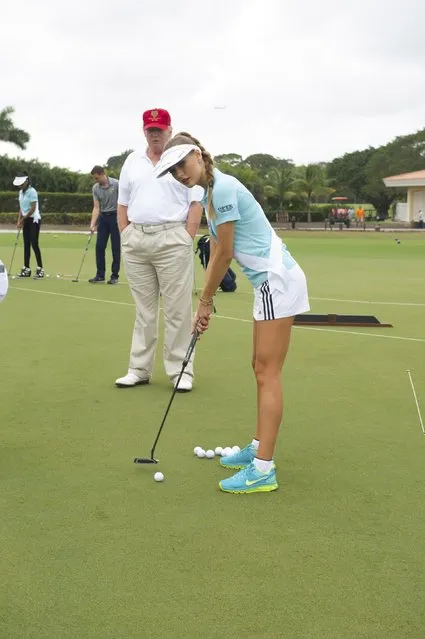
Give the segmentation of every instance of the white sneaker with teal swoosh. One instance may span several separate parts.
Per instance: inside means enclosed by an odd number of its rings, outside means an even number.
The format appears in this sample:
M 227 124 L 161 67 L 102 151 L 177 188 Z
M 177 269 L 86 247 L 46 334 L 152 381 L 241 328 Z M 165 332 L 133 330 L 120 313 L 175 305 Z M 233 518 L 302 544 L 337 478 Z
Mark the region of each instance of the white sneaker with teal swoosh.
M 219 482 L 220 489 L 225 492 L 236 493 L 270 492 L 276 490 L 278 487 L 274 463 L 270 470 L 265 473 L 257 469 L 253 462 L 229 478 Z

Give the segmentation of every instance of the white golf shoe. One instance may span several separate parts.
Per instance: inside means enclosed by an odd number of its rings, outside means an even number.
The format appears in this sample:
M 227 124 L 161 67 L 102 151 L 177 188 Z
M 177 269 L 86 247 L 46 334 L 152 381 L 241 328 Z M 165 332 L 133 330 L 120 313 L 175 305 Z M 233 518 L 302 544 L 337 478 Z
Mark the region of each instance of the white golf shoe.
M 133 373 L 129 372 L 123 377 L 116 379 L 115 385 L 120 388 L 128 388 L 133 387 L 139 385 L 144 385 L 149 384 L 150 381 L 149 378 L 141 378 Z
M 193 381 L 191 376 L 186 374 L 183 374 L 178 385 L 176 389 L 176 392 L 182 393 L 186 393 L 192 391 Z M 178 380 L 178 376 L 176 376 L 173 381 L 175 388 Z

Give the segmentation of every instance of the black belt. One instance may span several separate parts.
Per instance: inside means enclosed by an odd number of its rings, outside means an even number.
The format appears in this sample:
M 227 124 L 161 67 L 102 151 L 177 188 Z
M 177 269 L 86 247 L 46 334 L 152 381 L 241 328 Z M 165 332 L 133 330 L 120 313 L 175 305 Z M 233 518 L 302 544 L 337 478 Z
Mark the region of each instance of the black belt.
M 115 209 L 114 211 L 102 212 L 101 210 L 101 215 L 107 215 L 105 216 L 113 215 L 117 215 L 117 211 Z

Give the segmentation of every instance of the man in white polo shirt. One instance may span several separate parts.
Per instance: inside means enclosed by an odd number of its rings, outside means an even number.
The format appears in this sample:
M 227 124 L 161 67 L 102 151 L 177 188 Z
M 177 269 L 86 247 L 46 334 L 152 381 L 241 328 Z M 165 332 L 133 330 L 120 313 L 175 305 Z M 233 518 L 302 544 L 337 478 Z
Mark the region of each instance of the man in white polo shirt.
M 128 374 L 116 380 L 116 386 L 123 388 L 150 383 L 152 376 L 158 333 L 159 301 L 161 296 L 164 313 L 165 330 L 164 347 L 164 366 L 169 379 L 176 384 L 191 337 L 193 269 L 193 240 L 199 227 L 202 213 L 201 200 L 203 196 L 203 188 L 188 189 L 169 175 L 160 181 L 155 178 L 154 169 L 172 132 L 170 114 L 159 108 L 146 111 L 143 115 L 143 128 L 148 146 L 145 151 L 135 151 L 128 156 L 120 173 L 118 204 L 118 225 L 120 229 L 123 261 L 131 292 L 136 304 L 136 318 L 133 333 Z M 192 389 L 193 375 L 193 357 L 185 370 L 178 387 L 177 392 L 187 392 Z

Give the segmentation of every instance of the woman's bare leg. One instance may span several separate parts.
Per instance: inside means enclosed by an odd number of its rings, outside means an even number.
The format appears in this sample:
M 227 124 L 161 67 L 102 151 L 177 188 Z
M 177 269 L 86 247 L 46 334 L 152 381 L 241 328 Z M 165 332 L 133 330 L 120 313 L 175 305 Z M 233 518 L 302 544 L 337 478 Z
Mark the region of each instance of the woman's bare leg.
M 257 423 L 256 438 L 260 442 L 256 457 L 263 460 L 272 460 L 277 436 L 283 413 L 283 405 L 281 379 L 281 372 L 289 347 L 292 326 L 294 317 L 264 321 L 254 321 L 253 335 L 254 339 L 253 356 L 253 367 L 257 384 Z

